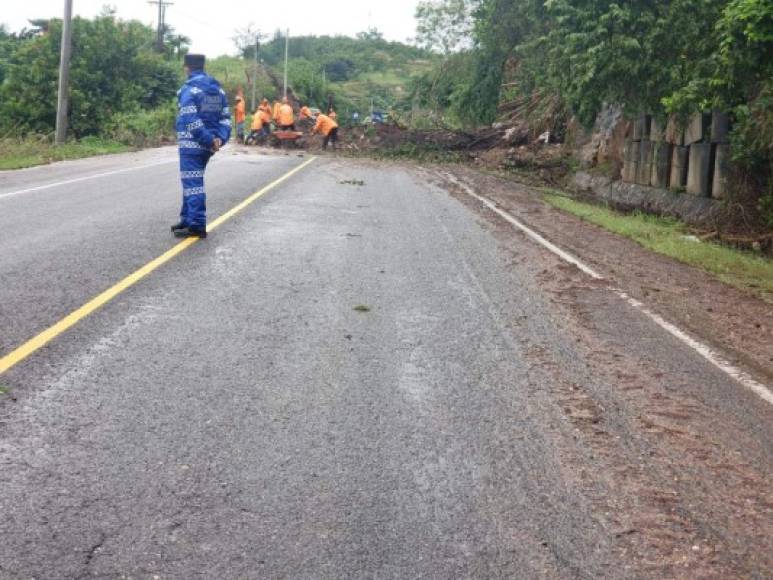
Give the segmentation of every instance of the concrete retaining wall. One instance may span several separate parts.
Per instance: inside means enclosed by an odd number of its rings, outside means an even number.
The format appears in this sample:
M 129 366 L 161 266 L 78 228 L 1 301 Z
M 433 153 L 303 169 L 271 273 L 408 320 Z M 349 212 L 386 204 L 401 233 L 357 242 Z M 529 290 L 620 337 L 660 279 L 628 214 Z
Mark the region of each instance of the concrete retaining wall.
M 573 179 L 575 187 L 582 191 L 592 194 L 593 198 L 606 202 L 613 206 L 626 211 L 638 210 L 659 215 L 673 216 L 691 225 L 699 226 L 712 223 L 722 206 L 721 201 L 712 198 L 676 193 L 664 189 L 612 180 L 608 177 L 596 176 L 581 171 L 575 174 Z
M 696 113 L 683 128 L 674 117 L 669 118 L 664 127 L 659 120 L 649 115 L 640 115 L 631 124 L 632 128 L 626 141 L 621 174 L 622 180 L 627 183 L 681 191 L 685 190 L 693 196 L 722 198 L 726 195 L 729 158 L 728 144 L 729 120 L 727 115 L 718 110 L 711 113 Z
M 590 193 L 595 198 L 627 210 L 637 209 L 662 215 L 672 215 L 694 225 L 710 223 L 727 193 L 730 157 L 729 133 L 730 125 L 728 116 L 720 111 L 693 115 L 684 126 L 673 116 L 665 120 L 649 115 L 643 115 L 627 120 L 619 108 L 607 105 L 598 119 L 590 140 L 582 149 L 582 166 L 586 169 L 606 163 L 605 174 L 612 177 L 593 176 L 585 171 L 575 174 L 574 185 Z M 617 162 L 610 167 L 609 160 Z

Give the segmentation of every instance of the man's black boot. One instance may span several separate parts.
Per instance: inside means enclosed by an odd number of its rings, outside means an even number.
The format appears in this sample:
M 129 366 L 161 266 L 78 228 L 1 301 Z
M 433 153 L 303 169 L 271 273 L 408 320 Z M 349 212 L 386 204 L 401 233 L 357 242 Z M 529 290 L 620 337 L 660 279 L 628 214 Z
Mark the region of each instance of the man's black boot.
M 171 226 L 171 230 L 173 233 L 177 230 L 183 229 L 186 228 L 185 224 L 181 221 Z
M 181 238 L 194 237 L 202 238 L 202 239 L 207 237 L 206 229 L 195 228 L 191 227 L 182 227 L 184 228 L 177 229 L 173 231 L 175 237 Z

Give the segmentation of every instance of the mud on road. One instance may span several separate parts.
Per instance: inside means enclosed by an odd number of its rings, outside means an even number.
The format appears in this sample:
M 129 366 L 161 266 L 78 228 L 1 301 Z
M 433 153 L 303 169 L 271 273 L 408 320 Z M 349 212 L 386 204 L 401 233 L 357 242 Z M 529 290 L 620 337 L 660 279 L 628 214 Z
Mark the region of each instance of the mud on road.
M 773 307 L 695 269 L 641 248 L 637 244 L 546 205 L 532 189 L 466 168 L 444 166 L 424 173 L 477 213 L 512 256 L 513 267 L 532 268 L 536 287 L 516 289 L 520 292 L 549 293 L 558 314 L 556 321 L 575 341 L 582 358 L 576 364 L 594 379 L 584 383 L 566 379 L 568 375 L 583 376 L 582 372 L 568 373 L 538 341 L 529 350 L 534 368 L 552 375 L 550 394 L 572 424 L 577 445 L 567 449 L 564 459 L 568 475 L 597 499 L 595 507 L 623 558 L 637 563 L 621 575 L 684 578 L 766 577 L 773 568 L 773 471 L 773 408 L 728 377 L 724 392 L 700 388 L 700 377 L 692 376 L 686 360 L 684 368 L 662 363 L 670 358 L 656 356 L 659 349 L 669 350 L 669 336 L 634 326 L 620 330 L 626 307 L 608 288 L 618 286 L 673 323 L 725 354 L 732 362 L 752 370 L 766 382 L 773 378 Z M 606 278 L 598 282 L 546 252 L 463 191 L 457 180 L 484 196 L 562 248 L 568 250 Z

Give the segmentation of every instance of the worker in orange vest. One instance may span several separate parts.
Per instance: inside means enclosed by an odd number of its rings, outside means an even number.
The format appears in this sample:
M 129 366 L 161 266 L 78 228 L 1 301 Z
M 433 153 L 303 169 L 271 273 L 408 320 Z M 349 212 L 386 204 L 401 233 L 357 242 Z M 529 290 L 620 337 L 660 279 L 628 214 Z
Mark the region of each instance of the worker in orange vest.
M 272 112 L 272 118 L 274 122 L 278 125 L 279 117 L 279 110 L 281 106 L 281 102 L 277 100 L 273 103 Z
M 237 132 L 237 141 L 244 143 L 245 130 L 246 109 L 243 97 L 241 95 L 237 95 L 234 109 L 234 113 Z
M 277 126 L 281 129 L 295 131 L 295 121 L 293 108 L 289 103 L 287 97 L 284 97 L 279 110 Z
M 325 150 L 331 141 L 335 150 L 338 137 L 338 125 L 335 120 L 328 116 L 320 113 L 317 117 L 315 126 L 312 130 L 312 134 L 321 133 L 324 137 L 323 146 Z
M 300 120 L 311 119 L 313 115 L 310 109 L 307 105 L 303 105 L 300 110 L 299 114 Z
M 270 132 L 270 126 L 271 118 L 269 113 L 259 107 L 253 114 L 251 124 L 251 132 L 247 139 L 247 144 L 254 143 L 268 136 Z
M 268 116 L 270 122 L 272 115 L 272 109 L 268 99 L 264 98 L 263 98 L 258 108 L 260 111 L 265 112 Z

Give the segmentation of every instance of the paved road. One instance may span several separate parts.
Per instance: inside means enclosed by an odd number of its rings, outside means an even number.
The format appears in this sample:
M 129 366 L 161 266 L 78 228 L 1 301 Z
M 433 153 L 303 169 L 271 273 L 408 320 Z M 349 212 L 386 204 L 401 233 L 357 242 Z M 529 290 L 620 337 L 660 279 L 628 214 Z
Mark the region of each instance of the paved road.
M 395 166 L 322 157 L 266 195 L 224 225 L 3 375 L 0 408 L 0 578 L 563 578 L 764 577 L 770 573 L 773 416 L 768 405 L 633 310 L 470 202 L 458 200 L 421 172 Z M 167 231 L 179 205 L 173 150 L 158 150 L 0 175 L 0 353 L 6 353 L 175 244 Z M 210 216 L 216 216 L 305 160 L 299 157 L 224 151 L 208 172 Z M 593 293 L 573 302 L 559 292 L 568 279 Z

